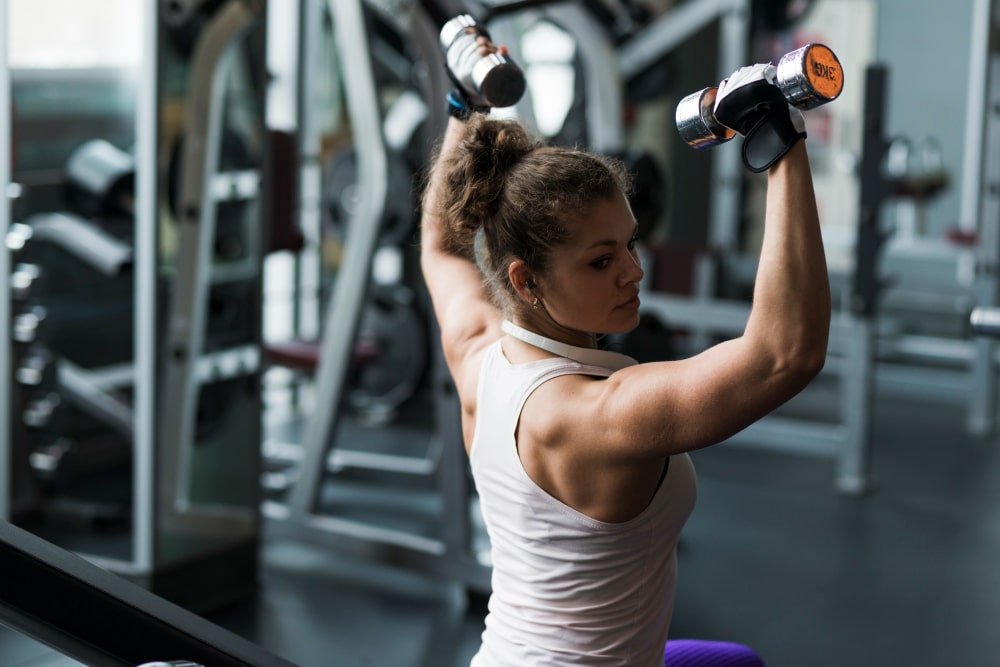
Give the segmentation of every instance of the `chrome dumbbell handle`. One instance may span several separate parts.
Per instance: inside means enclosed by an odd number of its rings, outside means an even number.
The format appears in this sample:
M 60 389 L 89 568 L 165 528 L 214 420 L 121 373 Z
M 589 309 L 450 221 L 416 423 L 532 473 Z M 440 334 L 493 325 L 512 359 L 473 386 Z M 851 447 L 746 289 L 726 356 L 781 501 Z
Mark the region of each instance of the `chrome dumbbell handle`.
M 475 104 L 493 107 L 506 107 L 515 104 L 523 95 L 526 85 L 523 71 L 509 58 L 494 52 L 484 57 L 479 55 L 476 39 L 480 34 L 485 34 L 470 15 L 464 14 L 451 19 L 443 26 L 440 33 L 440 42 L 445 55 L 447 67 L 456 81 Z

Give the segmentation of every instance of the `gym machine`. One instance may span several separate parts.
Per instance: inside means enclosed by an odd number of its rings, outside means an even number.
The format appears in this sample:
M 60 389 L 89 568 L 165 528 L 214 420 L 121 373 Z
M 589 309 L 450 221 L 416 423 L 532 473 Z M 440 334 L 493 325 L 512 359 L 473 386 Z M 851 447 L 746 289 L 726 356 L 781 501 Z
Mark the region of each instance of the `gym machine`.
M 253 92 L 243 51 L 263 17 L 263 4 L 232 0 L 228 2 L 148 3 L 142 13 L 142 58 L 135 71 L 135 144 L 128 152 L 98 138 L 82 142 L 66 162 L 62 196 L 46 206 L 43 196 L 31 198 L 38 211 L 15 224 L 3 221 L 5 270 L 0 281 L 1 325 L 16 332 L 1 390 L 14 408 L 0 425 L 0 460 L 15 468 L 0 484 L 3 516 L 187 606 L 208 609 L 255 587 L 259 522 L 258 463 L 259 422 L 245 415 L 259 415 L 259 318 L 255 310 L 260 291 L 260 159 L 241 137 L 254 136 Z M 87 440 L 75 425 L 85 421 Z M 0 189 L 8 190 L 9 171 Z
M 301 26 L 301 35 L 289 40 L 300 45 L 297 106 L 299 196 L 297 218 L 306 243 L 296 256 L 293 337 L 320 334 L 318 341 L 268 341 L 268 363 L 301 368 L 314 376 L 314 388 L 300 390 L 291 407 L 292 421 L 269 430 L 264 447 L 267 464 L 264 511 L 268 535 L 351 550 L 429 572 L 484 592 L 489 586 L 489 569 L 477 556 L 473 537 L 455 535 L 455 524 L 473 512 L 467 492 L 464 454 L 440 420 L 457 420 L 459 414 L 435 410 L 430 394 L 441 387 L 440 370 L 422 371 L 436 338 L 420 309 L 428 307 L 419 272 L 406 274 L 417 222 L 411 175 L 426 161 L 432 137 L 444 127 L 444 109 L 425 100 L 443 100 L 446 87 L 436 24 L 419 4 L 389 12 L 383 3 L 310 0 L 301 4 L 298 20 L 284 22 Z M 304 292 L 324 284 L 321 251 L 333 243 L 337 249 L 333 284 L 322 301 Z M 343 92 L 343 106 L 332 110 L 313 97 L 328 84 L 318 78 L 322 72 L 336 81 L 332 87 Z M 333 159 L 324 157 L 332 114 L 343 113 Z M 281 406 L 268 405 L 268 411 L 281 412 Z
M 7 638 L 0 631 L 0 651 L 6 656 L 16 653 L 20 634 L 44 643 L 62 655 L 92 666 L 195 667 L 204 666 L 233 667 L 292 667 L 290 663 L 176 605 L 170 603 L 80 558 L 6 522 L 0 521 L 0 570 L 5 574 L 0 586 L 0 626 L 7 626 L 19 634 Z
M 981 308 L 995 308 L 1000 298 L 998 282 L 1000 258 L 1000 193 L 996 186 L 1000 173 L 1000 105 L 1000 43 L 997 38 L 995 27 L 1000 19 L 1000 7 L 992 0 L 975 0 L 973 7 L 969 45 L 970 51 L 970 71 L 966 107 L 966 134 L 964 147 L 963 184 L 961 196 L 960 222 L 963 229 L 979 236 L 971 278 L 976 305 Z M 996 428 L 997 382 L 996 370 L 997 346 L 992 335 L 976 338 L 969 365 L 971 385 L 968 398 L 967 428 L 971 433 L 981 435 L 992 434 Z

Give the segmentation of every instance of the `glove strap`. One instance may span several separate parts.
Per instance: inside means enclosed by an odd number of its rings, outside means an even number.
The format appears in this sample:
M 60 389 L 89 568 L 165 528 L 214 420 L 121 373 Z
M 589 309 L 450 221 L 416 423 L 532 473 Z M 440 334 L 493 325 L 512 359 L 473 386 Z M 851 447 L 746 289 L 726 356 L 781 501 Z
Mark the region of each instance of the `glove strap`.
M 448 92 L 446 96 L 447 109 L 450 116 L 464 122 L 474 113 L 489 113 L 491 107 L 487 106 L 477 105 L 471 102 L 459 85 Z
M 448 77 L 454 85 L 453 89 L 446 94 L 447 108 L 449 115 L 464 122 L 474 113 L 488 113 L 491 107 L 473 102 L 471 95 L 475 91 L 468 91 L 449 66 L 447 55 L 456 41 L 464 35 L 469 33 L 470 28 L 477 36 L 483 36 L 492 41 L 490 33 L 482 26 L 476 23 L 464 27 L 456 32 L 451 42 L 444 50 L 446 56 L 444 66 L 445 71 Z M 464 17 L 470 20 L 472 17 Z
M 796 142 L 807 137 L 807 132 L 796 130 L 784 108 L 779 111 L 766 113 L 746 132 L 742 147 L 742 158 L 745 165 L 751 172 L 760 173 L 768 170 L 791 149 Z

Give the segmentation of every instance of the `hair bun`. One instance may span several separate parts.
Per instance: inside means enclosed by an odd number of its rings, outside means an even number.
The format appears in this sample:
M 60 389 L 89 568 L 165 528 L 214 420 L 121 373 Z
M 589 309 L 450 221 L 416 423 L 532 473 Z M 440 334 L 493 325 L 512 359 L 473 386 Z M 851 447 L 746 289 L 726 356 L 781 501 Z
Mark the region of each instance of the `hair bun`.
M 469 120 L 466 136 L 459 146 L 449 168 L 448 183 L 448 200 L 445 204 L 445 213 L 451 232 L 452 248 L 461 250 L 461 254 L 471 257 L 474 236 L 478 230 L 496 216 L 501 202 L 507 176 L 520 160 L 543 144 L 531 136 L 516 121 L 492 120 L 478 115 Z

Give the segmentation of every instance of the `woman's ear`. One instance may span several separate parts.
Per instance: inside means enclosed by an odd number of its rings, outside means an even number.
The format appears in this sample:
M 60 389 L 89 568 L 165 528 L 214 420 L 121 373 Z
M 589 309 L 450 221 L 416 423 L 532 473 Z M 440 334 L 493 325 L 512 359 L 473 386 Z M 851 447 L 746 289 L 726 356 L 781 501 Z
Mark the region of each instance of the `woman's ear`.
M 532 291 L 536 286 L 529 268 L 524 261 L 520 259 L 516 259 L 511 262 L 508 267 L 508 278 L 512 287 L 521 299 L 530 304 L 536 300 L 537 296 Z

